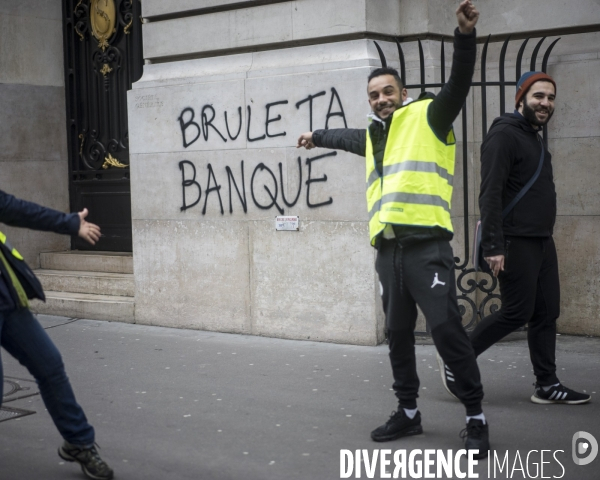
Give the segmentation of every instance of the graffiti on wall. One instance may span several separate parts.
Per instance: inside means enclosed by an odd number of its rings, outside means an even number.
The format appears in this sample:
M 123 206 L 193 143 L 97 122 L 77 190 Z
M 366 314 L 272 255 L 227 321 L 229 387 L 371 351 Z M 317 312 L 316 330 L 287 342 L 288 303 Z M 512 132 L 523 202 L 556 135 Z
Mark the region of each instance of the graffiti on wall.
M 228 165 L 224 169 L 227 179 L 229 213 L 233 213 L 233 206 L 238 203 L 246 214 L 248 210 L 248 189 L 254 205 L 260 209 L 267 210 L 275 207 L 281 216 L 285 213 L 285 207 L 291 208 L 295 206 L 301 197 L 303 186 L 305 186 L 305 197 L 306 205 L 310 208 L 317 208 L 332 204 L 334 200 L 330 197 L 326 199 L 316 198 L 314 191 L 311 195 L 311 185 L 316 183 L 327 182 L 327 174 L 317 177 L 312 177 L 312 166 L 315 161 L 326 159 L 337 155 L 336 150 L 328 153 L 305 159 L 307 170 L 306 179 L 303 183 L 302 157 L 297 157 L 298 173 L 298 185 L 295 192 L 285 192 L 284 183 L 283 166 L 281 161 L 278 165 L 278 176 L 273 170 L 263 163 L 256 165 L 252 171 L 247 189 L 247 177 L 243 159 L 240 163 L 239 174 L 234 172 Z M 179 162 L 182 178 L 182 201 L 181 212 L 200 204 L 203 196 L 204 202 L 202 209 L 202 215 L 206 214 L 209 196 L 214 193 L 215 200 L 218 204 L 221 215 L 225 214 L 223 199 L 221 192 L 223 186 L 217 179 L 212 165 L 208 162 L 206 176 L 206 183 L 204 189 L 198 179 L 198 173 L 195 164 L 188 160 L 183 160 Z M 264 190 L 269 198 L 267 203 L 261 202 L 257 193 Z M 258 179 L 258 175 L 262 172 L 267 173 Z
M 287 208 L 293 208 L 303 197 L 308 208 L 318 208 L 333 204 L 333 198 L 322 194 L 322 190 L 316 191 L 315 184 L 327 182 L 327 175 L 315 176 L 312 169 L 313 163 L 337 156 L 336 150 L 322 155 L 306 158 L 304 164 L 301 157 L 297 157 L 298 183 L 294 191 L 286 191 L 282 162 L 275 170 L 262 163 L 249 170 L 242 159 L 236 171 L 228 165 L 217 169 L 209 162 L 203 179 L 192 161 L 185 159 L 178 163 L 181 174 L 182 200 L 180 210 L 184 211 L 197 206 L 202 208 L 202 216 L 206 214 L 210 198 L 222 216 L 227 208 L 231 215 L 235 206 L 247 213 L 250 198 L 253 205 L 262 210 L 276 209 L 282 216 Z M 217 111 L 212 104 L 207 104 L 196 110 L 190 106 L 183 108 L 178 120 L 184 150 L 199 141 L 207 142 L 213 137 L 224 144 L 236 141 L 243 131 L 247 142 L 261 142 L 272 138 L 286 136 L 287 132 L 276 124 L 282 120 L 283 107 L 290 105 L 306 113 L 305 125 L 300 126 L 299 130 L 313 130 L 314 120 L 314 102 L 321 97 L 327 98 L 327 91 L 321 91 L 304 97 L 291 105 L 288 99 L 267 103 L 264 108 L 265 122 L 261 125 L 252 122 L 253 106 L 246 105 L 246 124 L 244 129 L 241 105 L 232 116 L 225 109 L 217 122 Z M 331 118 L 339 117 L 347 129 L 346 117 L 340 97 L 336 89 L 332 87 L 329 93 L 329 105 L 324 120 L 324 129 L 328 129 Z
M 208 142 L 210 135 L 217 135 L 224 143 L 237 140 L 243 128 L 242 107 L 238 107 L 235 115 L 230 116 L 228 111 L 223 111 L 223 120 L 219 126 L 216 122 L 217 112 L 212 104 L 206 104 L 197 111 L 191 107 L 187 107 L 182 110 L 178 118 L 184 150 L 201 139 Z M 289 100 L 280 100 L 265 104 L 265 120 L 262 126 L 253 124 L 252 117 L 253 110 L 251 105 L 246 105 L 246 123 L 245 134 L 247 142 L 255 142 L 287 135 L 286 131 L 278 130 L 275 123 L 282 120 L 282 116 L 277 109 L 289 104 Z M 347 128 L 346 116 L 338 92 L 332 87 L 330 93 L 329 106 L 325 118 L 325 129 L 329 128 L 329 120 L 334 117 L 341 117 L 345 127 Z M 318 98 L 326 95 L 325 90 L 315 94 L 311 94 L 295 103 L 295 107 L 299 110 L 302 108 L 306 111 L 307 123 L 301 128 L 313 130 L 313 102 Z

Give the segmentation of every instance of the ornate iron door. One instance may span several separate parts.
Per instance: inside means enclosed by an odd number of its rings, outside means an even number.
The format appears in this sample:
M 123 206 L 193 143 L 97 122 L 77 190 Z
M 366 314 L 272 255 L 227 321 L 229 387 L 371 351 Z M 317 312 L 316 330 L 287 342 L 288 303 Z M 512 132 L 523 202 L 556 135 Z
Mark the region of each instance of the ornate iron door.
M 130 181 L 126 91 L 142 76 L 143 65 L 140 0 L 65 0 L 63 7 L 65 75 L 69 164 L 70 207 L 72 211 L 79 211 L 86 207 L 90 211 L 89 220 L 101 226 L 103 237 L 93 247 L 77 237 L 72 237 L 72 248 L 84 250 L 132 251 Z

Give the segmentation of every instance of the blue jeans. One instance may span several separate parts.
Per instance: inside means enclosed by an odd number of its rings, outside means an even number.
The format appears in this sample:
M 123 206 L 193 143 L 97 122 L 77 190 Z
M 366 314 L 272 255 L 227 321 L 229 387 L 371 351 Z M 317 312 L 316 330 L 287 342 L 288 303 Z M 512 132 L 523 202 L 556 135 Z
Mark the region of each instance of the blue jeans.
M 94 444 L 94 429 L 87 421 L 86 416 L 76 400 L 64 367 L 60 353 L 38 321 L 27 308 L 24 308 L 0 314 L 0 345 L 26 368 L 37 381 L 43 401 L 61 436 L 69 443 L 81 446 L 89 446 Z M 3 391 L 3 375 L 2 364 L 0 360 L 0 405 Z

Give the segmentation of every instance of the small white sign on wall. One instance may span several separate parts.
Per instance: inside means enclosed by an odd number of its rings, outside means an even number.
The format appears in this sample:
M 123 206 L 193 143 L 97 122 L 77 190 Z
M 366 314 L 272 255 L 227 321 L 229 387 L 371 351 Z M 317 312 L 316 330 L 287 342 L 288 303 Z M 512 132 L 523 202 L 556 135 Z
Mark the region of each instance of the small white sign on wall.
M 275 226 L 277 231 L 299 231 L 299 216 L 277 216 L 275 220 Z

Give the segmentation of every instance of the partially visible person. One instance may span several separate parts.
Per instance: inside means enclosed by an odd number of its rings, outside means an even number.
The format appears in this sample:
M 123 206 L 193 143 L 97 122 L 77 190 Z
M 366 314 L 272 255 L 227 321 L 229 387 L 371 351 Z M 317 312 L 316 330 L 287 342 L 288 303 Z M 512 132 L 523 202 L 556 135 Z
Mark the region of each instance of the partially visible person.
M 42 286 L 17 250 L 10 243 L 4 234 L 0 232 L 0 345 L 30 372 L 37 382 L 46 408 L 64 441 L 58 450 L 59 456 L 66 461 L 79 463 L 85 475 L 93 480 L 108 480 L 113 478 L 113 471 L 99 455 L 95 445 L 95 432 L 76 400 L 59 351 L 29 309 L 29 299 L 37 298 L 45 301 Z M 78 213 L 66 214 L 25 201 L 0 191 L 0 222 L 13 226 L 79 236 L 94 245 L 100 237 L 100 227 L 85 220 L 88 213 L 87 208 Z M 0 404 L 2 399 L 3 373 L 0 360 Z
M 531 401 L 537 404 L 582 404 L 590 401 L 590 395 L 572 390 L 561 384 L 556 374 L 556 324 L 560 311 L 560 291 L 557 255 L 552 235 L 557 211 L 556 195 L 551 161 L 552 156 L 539 133 L 553 115 L 555 109 L 556 83 L 552 77 L 542 72 L 526 72 L 518 81 L 515 99 L 515 111 L 495 119 L 481 146 L 481 187 L 479 200 L 482 222 L 482 245 L 484 257 L 500 284 L 501 308 L 481 321 L 469 336 L 477 356 L 510 333 L 528 323 L 527 338 L 536 381 Z M 504 217 L 503 211 L 534 176 L 542 158 L 544 148 L 542 168 L 534 182 L 524 195 Z M 441 369 L 444 383 L 451 394 L 456 395 L 459 389 L 452 380 L 452 369 Z

